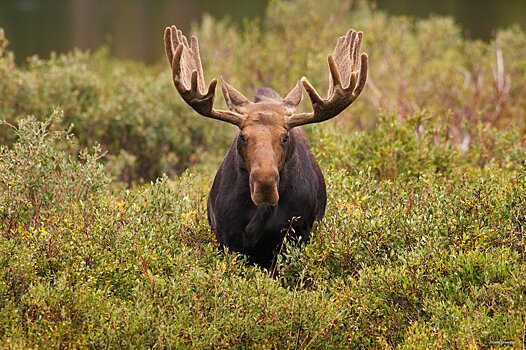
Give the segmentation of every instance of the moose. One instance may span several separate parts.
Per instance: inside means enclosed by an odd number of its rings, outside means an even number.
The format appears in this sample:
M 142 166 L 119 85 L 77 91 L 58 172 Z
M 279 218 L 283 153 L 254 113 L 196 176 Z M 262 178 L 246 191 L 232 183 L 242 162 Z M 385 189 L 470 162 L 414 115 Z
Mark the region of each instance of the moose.
M 214 108 L 215 91 L 217 80 L 213 79 L 206 88 L 199 50 L 198 38 L 192 36 L 190 42 L 176 26 L 166 27 L 164 35 L 166 54 L 172 70 L 172 77 L 176 89 L 185 102 L 200 115 L 232 124 L 238 127 L 238 131 L 225 158 L 216 174 L 207 202 L 208 220 L 220 246 L 247 256 L 249 261 L 264 268 L 270 268 L 275 259 L 276 251 L 287 233 L 303 242 L 308 242 L 314 221 L 323 219 L 326 206 L 326 188 L 324 178 L 312 152 L 306 136 L 300 127 L 306 124 L 322 122 L 337 116 L 357 99 L 366 84 L 368 65 L 368 55 L 360 52 L 363 33 L 351 30 L 338 39 L 334 52 L 328 58 L 329 72 L 329 86 L 327 98 L 322 98 L 306 78 L 302 77 L 284 99 L 271 88 L 264 87 L 257 90 L 255 97 L 252 102 L 221 78 L 223 94 L 229 111 Z M 303 98 L 302 85 L 310 97 L 313 112 L 308 113 L 294 113 Z

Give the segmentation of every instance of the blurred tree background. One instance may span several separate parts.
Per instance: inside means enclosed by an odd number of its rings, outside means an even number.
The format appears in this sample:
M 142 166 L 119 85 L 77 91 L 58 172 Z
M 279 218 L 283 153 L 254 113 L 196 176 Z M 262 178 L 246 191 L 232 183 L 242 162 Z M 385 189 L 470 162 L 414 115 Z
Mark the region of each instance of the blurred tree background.
M 17 63 L 23 63 L 26 57 L 37 54 L 42 57 L 47 57 L 51 51 L 66 52 L 75 48 L 95 50 L 105 43 L 110 46 L 115 57 L 123 59 L 132 59 L 150 63 L 157 62 L 163 55 L 162 33 L 167 25 L 175 24 L 187 33 L 192 23 L 200 20 L 205 11 L 217 18 L 228 16 L 239 23 L 244 19 L 264 15 L 267 0 L 236 1 L 232 0 L 174 0 L 158 0 L 154 1 L 144 0 L 94 0 L 90 1 L 80 0 L 8 0 L 0 2 L 0 27 L 3 27 L 12 44 L 11 49 L 17 57 Z
M 15 53 L 17 63 L 23 63 L 27 57 L 35 54 L 46 58 L 51 51 L 66 52 L 75 48 L 95 50 L 104 44 L 108 44 L 117 58 L 133 59 L 149 63 L 157 62 L 163 55 L 162 40 L 159 40 L 159 35 L 167 25 L 175 24 L 187 33 L 191 24 L 200 20 L 205 12 L 216 18 L 227 17 L 240 25 L 246 18 L 264 17 L 269 0 L 236 1 L 232 0 L 91 0 L 3 0 L 0 4 L 0 27 L 4 28 L 11 43 L 10 49 Z M 423 19 L 431 15 L 451 15 L 464 31 L 467 38 L 489 40 L 494 34 L 496 28 L 504 28 L 516 23 L 526 28 L 526 2 L 522 0 L 495 1 L 487 0 L 430 0 L 426 1 L 412 0 L 377 0 L 372 2 L 372 7 L 396 15 L 405 15 Z

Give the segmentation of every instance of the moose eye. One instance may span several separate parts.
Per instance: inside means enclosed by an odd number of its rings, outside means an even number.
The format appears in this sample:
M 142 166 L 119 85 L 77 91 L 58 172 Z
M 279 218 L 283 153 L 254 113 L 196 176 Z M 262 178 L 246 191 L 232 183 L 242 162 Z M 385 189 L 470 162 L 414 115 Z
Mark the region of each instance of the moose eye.
M 288 134 L 282 137 L 282 143 L 287 143 L 289 139 L 289 135 Z
M 244 135 L 240 134 L 240 139 L 242 142 L 243 143 L 247 143 L 247 139 Z

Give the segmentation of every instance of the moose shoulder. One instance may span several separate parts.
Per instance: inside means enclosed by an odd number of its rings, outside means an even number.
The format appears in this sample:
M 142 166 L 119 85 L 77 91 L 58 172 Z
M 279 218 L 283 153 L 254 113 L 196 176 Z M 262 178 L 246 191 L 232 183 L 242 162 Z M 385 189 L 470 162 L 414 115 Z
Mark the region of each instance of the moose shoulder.
M 350 29 L 345 36 L 339 38 L 334 52 L 328 59 L 330 72 L 328 97 L 324 99 L 316 91 L 304 76 L 284 99 L 271 88 L 260 88 L 252 102 L 222 79 L 222 89 L 229 111 L 215 109 L 213 105 L 217 80 L 213 79 L 206 90 L 197 38 L 192 37 L 190 42 L 174 25 L 165 29 L 165 44 L 167 56 L 172 69 L 174 85 L 181 96 L 198 114 L 237 125 L 239 130 L 214 180 L 208 201 L 208 219 L 219 243 L 233 251 L 246 254 L 252 262 L 267 268 L 271 266 L 276 249 L 282 241 L 286 230 L 295 218 L 292 234 L 307 242 L 314 221 L 323 219 L 326 203 L 326 191 L 323 175 L 311 151 L 306 136 L 299 126 L 324 121 L 337 116 L 357 98 L 366 84 L 368 60 L 366 53 L 360 54 L 362 33 Z M 310 113 L 293 113 L 302 99 L 302 85 L 308 93 L 314 110 Z

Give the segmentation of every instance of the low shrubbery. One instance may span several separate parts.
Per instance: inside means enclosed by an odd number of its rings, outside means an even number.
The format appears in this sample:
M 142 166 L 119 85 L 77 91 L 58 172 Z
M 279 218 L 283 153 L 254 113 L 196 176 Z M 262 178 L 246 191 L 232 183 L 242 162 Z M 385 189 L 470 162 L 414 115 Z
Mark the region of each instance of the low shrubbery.
M 449 18 L 434 18 L 419 20 L 403 17 L 391 17 L 372 10 L 366 2 L 298 0 L 271 2 L 264 21 L 258 20 L 246 22 L 240 30 L 228 22 L 205 17 L 193 32 L 199 37 L 204 66 L 208 80 L 221 75 L 250 98 L 260 86 L 271 86 L 284 96 L 304 74 L 322 92 L 327 84 L 328 71 L 326 57 L 333 49 L 337 38 L 351 27 L 365 31 L 363 49 L 370 55 L 370 70 L 368 84 L 359 100 L 339 118 L 339 125 L 368 130 L 374 127 L 379 113 L 396 115 L 401 121 L 407 115 L 422 114 L 443 120 L 447 136 L 463 148 L 477 147 L 477 130 L 479 123 L 501 129 L 513 124 L 521 132 L 525 131 L 526 99 L 526 34 L 517 28 L 498 31 L 494 39 L 488 43 L 463 39 L 460 28 Z M 106 156 L 103 160 L 111 176 L 128 184 L 154 180 L 163 174 L 174 175 L 197 163 L 205 164 L 211 159 L 217 159 L 217 151 L 227 144 L 232 134 L 232 129 L 198 116 L 178 97 L 170 80 L 170 72 L 164 57 L 160 65 L 153 67 L 111 59 L 103 49 L 93 54 L 76 51 L 65 55 L 52 55 L 49 61 L 31 57 L 25 67 L 17 67 L 11 52 L 7 51 L 7 40 L 0 33 L 0 118 L 8 120 L 12 124 L 25 115 L 32 115 L 43 121 L 55 105 L 64 110 L 63 126 L 71 127 L 80 142 L 71 152 L 99 143 Z M 9 133 L 0 132 L 0 142 L 10 144 L 13 140 Z M 302 109 L 311 108 L 305 100 Z
M 164 179 L 131 190 L 111 189 L 96 160 L 97 154 L 84 153 L 84 161 L 78 162 L 62 150 L 75 140 L 51 124 L 28 119 L 9 131 L 18 135 L 14 146 L 2 149 L 0 214 L 2 222 L 0 241 L 0 336 L 2 347 L 181 347 L 198 348 L 221 347 L 367 347 L 392 346 L 433 348 L 438 347 L 489 347 L 493 341 L 511 341 L 518 348 L 523 341 L 526 280 L 525 226 L 526 222 L 526 182 L 524 158 L 526 149 L 514 133 L 486 132 L 504 152 L 488 153 L 489 149 L 461 153 L 448 141 L 436 144 L 434 132 L 417 133 L 413 125 L 381 119 L 374 132 L 360 132 L 346 138 L 324 126 L 316 134 L 315 151 L 322 164 L 328 183 L 329 203 L 325 219 L 316 227 L 311 245 L 301 248 L 289 241 L 273 278 L 259 268 L 245 265 L 242 257 L 218 252 L 207 222 L 205 204 L 212 176 L 187 173 L 175 180 Z M 433 122 L 426 122 L 425 129 L 433 130 Z
M 70 153 L 75 154 L 81 149 L 99 144 L 106 156 L 103 160 L 109 173 L 116 179 L 129 184 L 154 179 L 164 173 L 171 175 L 179 174 L 186 168 L 196 163 L 206 149 L 226 144 L 225 134 L 230 134 L 229 129 L 215 124 L 214 132 L 210 132 L 207 121 L 194 115 L 176 95 L 168 70 L 147 67 L 134 63 L 124 63 L 108 57 L 104 51 L 93 54 L 76 51 L 69 54 L 53 56 L 47 61 L 35 57 L 30 59 L 26 68 L 16 68 L 12 54 L 6 53 L 0 57 L 0 117 L 14 125 L 24 115 L 32 115 L 43 121 L 56 105 L 64 111 L 61 123 L 65 129 L 70 127 L 79 142 L 71 146 Z M 3 129 L 0 133 L 0 143 L 11 144 L 14 137 Z
M 37 228 L 43 224 L 42 220 L 53 218 L 57 220 L 66 213 L 72 211 L 78 204 L 82 207 L 89 206 L 93 199 L 108 182 L 101 165 L 97 162 L 98 158 L 98 149 L 93 153 L 83 150 L 77 159 L 58 149 L 61 146 L 72 144 L 71 135 L 66 131 L 50 129 L 51 124 L 60 121 L 61 111 L 55 111 L 52 117 L 45 122 L 37 122 L 34 118 L 22 119 L 17 127 L 9 125 L 11 133 L 17 136 L 17 141 L 10 150 L 2 145 L 0 149 L 2 160 L 0 167 L 0 181 L 2 192 L 0 199 L 0 231 L 8 234 L 15 234 L 31 228 Z M 4 122 L 3 127 L 8 126 Z

